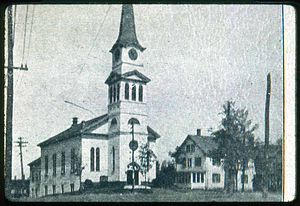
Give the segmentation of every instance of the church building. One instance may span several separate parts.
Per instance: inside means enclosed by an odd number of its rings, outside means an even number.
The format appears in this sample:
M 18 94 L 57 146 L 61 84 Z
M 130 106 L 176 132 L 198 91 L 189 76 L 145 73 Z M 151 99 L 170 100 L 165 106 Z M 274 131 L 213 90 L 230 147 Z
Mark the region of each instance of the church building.
M 146 179 L 139 170 L 138 148 L 142 145 L 148 144 L 150 149 L 155 153 L 155 148 L 156 140 L 161 137 L 149 126 L 147 110 L 147 85 L 151 80 L 143 74 L 143 58 L 145 48 L 141 46 L 137 39 L 135 28 L 133 6 L 125 3 L 122 8 L 120 27 L 118 39 L 112 47 L 110 51 L 112 55 L 112 70 L 105 83 L 108 87 L 108 94 L 102 94 L 108 97 L 108 113 L 90 120 L 79 122 L 77 117 L 73 118 L 71 127 L 37 145 L 41 148 L 41 156 L 29 164 L 30 168 L 30 196 L 34 197 L 78 191 L 86 180 L 90 180 L 94 183 L 120 183 L 124 185 L 139 184 Z M 156 163 L 147 173 L 147 181 L 152 181 L 156 176 Z M 100 127 L 108 125 L 108 130 L 105 134 L 98 132 Z M 134 135 L 134 141 L 132 141 Z

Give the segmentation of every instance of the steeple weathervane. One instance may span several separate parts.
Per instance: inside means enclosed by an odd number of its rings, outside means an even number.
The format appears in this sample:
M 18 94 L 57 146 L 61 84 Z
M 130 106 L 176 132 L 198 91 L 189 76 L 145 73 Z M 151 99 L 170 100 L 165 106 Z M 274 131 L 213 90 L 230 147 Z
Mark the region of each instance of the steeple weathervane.
M 122 9 L 121 19 L 120 26 L 119 34 L 118 38 L 116 42 L 110 51 L 111 52 L 113 53 L 115 49 L 119 47 L 123 47 L 125 48 L 130 46 L 135 48 L 141 51 L 141 52 L 145 50 L 147 48 L 143 48 L 139 43 L 136 36 L 135 26 L 134 19 L 133 6 L 130 4 L 123 4 Z

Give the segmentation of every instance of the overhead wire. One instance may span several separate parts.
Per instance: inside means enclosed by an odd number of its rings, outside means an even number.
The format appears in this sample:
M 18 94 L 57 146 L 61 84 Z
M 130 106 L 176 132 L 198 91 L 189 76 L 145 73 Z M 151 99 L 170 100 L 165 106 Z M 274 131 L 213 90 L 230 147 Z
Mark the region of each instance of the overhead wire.
M 25 24 L 24 27 L 24 34 L 23 47 L 23 51 L 22 62 L 21 62 L 23 65 L 25 51 L 26 37 L 26 29 L 27 25 L 28 11 L 29 5 L 27 5 L 26 8 Z
M 25 60 L 25 65 L 27 65 L 28 58 L 29 56 L 31 37 L 32 29 L 33 25 L 34 15 L 35 5 L 33 5 L 32 15 L 31 20 L 31 26 L 29 36 L 29 41 L 27 51 L 27 56 Z M 28 14 L 28 6 L 27 4 L 26 14 L 25 25 L 25 29 L 24 33 L 25 31 L 24 39 L 23 54 L 23 58 L 24 60 L 24 55 L 26 39 L 25 36 L 26 38 L 26 29 Z M 22 74 L 20 78 L 20 83 L 22 79 L 25 72 L 23 69 Z M 19 76 L 16 82 L 16 88 L 17 88 L 19 80 Z M 22 59 L 22 63 L 23 65 L 23 61 Z
M 13 44 L 14 46 L 15 35 L 15 31 L 16 21 L 16 17 L 17 5 L 15 5 L 14 8 L 14 14 L 13 27 Z
M 88 53 L 87 58 L 91 55 L 90 54 L 92 50 L 99 35 L 102 28 L 102 26 L 103 26 L 108 14 L 111 7 L 111 5 L 110 5 L 107 10 L 106 13 L 106 14 L 102 22 L 96 35 L 94 39 L 91 47 Z M 77 78 L 73 85 L 72 89 L 70 90 L 72 91 L 77 83 L 80 76 L 86 64 L 86 61 L 87 59 L 84 62 L 84 63 L 81 69 L 80 70 Z M 68 99 L 71 92 L 67 93 L 69 94 L 67 99 Z
M 31 26 L 29 35 L 29 39 L 27 53 L 27 57 L 25 61 L 25 64 L 27 64 L 28 59 L 30 51 L 31 39 L 32 30 L 34 17 L 35 5 L 33 5 L 32 13 L 31 22 Z

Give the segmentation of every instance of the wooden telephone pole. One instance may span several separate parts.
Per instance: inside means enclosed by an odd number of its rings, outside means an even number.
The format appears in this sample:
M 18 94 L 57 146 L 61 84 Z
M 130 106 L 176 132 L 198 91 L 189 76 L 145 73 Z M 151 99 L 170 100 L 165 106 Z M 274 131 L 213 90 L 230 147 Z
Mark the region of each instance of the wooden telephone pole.
M 22 181 L 26 180 L 25 179 L 23 167 L 23 163 L 22 150 L 23 147 L 27 147 L 27 145 L 25 145 L 29 142 L 25 141 L 22 141 L 22 137 L 17 138 L 19 139 L 19 141 L 15 141 L 15 143 L 19 144 L 16 146 L 20 148 L 20 157 L 21 169 Z
M 8 42 L 7 41 L 8 50 L 8 54 L 7 58 L 8 62 L 7 71 L 7 85 L 6 92 L 7 90 L 6 99 L 7 99 L 6 106 L 6 119 L 5 130 L 6 134 L 5 155 L 5 191 L 6 197 L 10 197 L 11 196 L 11 192 L 12 166 L 12 144 L 13 112 L 13 86 L 14 88 L 13 81 L 13 70 L 15 69 L 28 70 L 27 65 L 25 65 L 25 68 L 21 67 L 14 67 L 13 64 L 13 53 L 14 41 L 13 36 L 12 5 L 7 6 L 7 24 L 8 38 L 7 36 Z
M 268 174 L 268 156 L 269 138 L 269 121 L 270 105 L 271 87 L 271 78 L 270 73 L 268 73 L 267 78 L 267 89 L 266 96 L 265 115 L 265 136 L 264 155 L 264 168 L 263 187 L 263 191 L 264 195 L 267 195 L 268 187 L 268 179 L 269 181 Z

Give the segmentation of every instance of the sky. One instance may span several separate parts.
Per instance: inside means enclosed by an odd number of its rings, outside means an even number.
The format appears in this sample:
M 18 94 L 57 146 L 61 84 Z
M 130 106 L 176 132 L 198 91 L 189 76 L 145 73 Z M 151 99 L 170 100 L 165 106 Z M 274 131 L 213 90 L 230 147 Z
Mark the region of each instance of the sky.
M 272 84 L 270 112 L 270 142 L 275 143 L 283 134 L 283 93 L 282 16 L 281 5 L 133 5 L 137 37 L 141 45 L 147 49 L 143 52 L 144 68 L 140 71 L 151 79 L 147 91 L 149 125 L 162 136 L 157 142 L 157 155 L 160 162 L 168 158 L 168 152 L 176 149 L 189 134 L 196 134 L 196 129 L 201 129 L 203 135 L 210 135 L 209 129 L 218 130 L 222 117 L 222 106 L 227 100 L 235 101 L 236 108 L 247 108 L 253 124 L 258 124 L 259 128 L 255 132 L 256 139 L 264 140 L 264 119 L 267 75 L 270 71 Z M 29 144 L 23 151 L 23 157 L 25 176 L 29 177 L 29 167 L 26 165 L 40 156 L 40 148 L 36 145 L 72 126 L 72 117 L 78 117 L 80 122 L 107 113 L 108 89 L 104 82 L 111 72 L 112 57 L 109 51 L 117 39 L 121 14 L 121 5 L 27 5 L 17 5 L 15 27 L 14 66 L 27 64 L 28 71 L 14 71 L 14 100 L 13 141 L 22 136 Z M 20 159 L 18 147 L 13 147 L 13 176 L 20 178 Z M 65 103 L 65 101 L 73 102 L 93 112 Z M 28 8 L 26 30 L 25 25 L 27 8 Z

